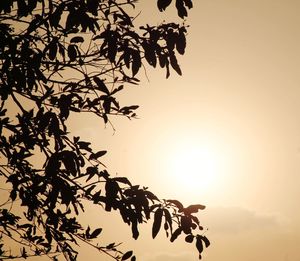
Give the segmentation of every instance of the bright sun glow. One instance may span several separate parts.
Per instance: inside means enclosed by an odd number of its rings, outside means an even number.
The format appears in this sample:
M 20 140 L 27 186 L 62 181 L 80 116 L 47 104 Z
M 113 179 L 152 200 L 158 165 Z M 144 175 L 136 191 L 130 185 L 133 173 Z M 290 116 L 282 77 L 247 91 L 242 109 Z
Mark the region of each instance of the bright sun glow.
M 192 194 L 200 192 L 200 194 L 205 194 L 212 190 L 218 189 L 222 180 L 221 176 L 222 172 L 224 155 L 215 147 L 210 144 L 198 142 L 183 142 L 174 145 L 168 156 L 167 165 L 169 179 L 171 179 L 174 186 L 179 188 L 182 192 Z
M 174 156 L 173 161 L 171 168 L 172 173 L 176 176 L 176 178 L 184 177 L 188 183 L 201 183 L 205 186 L 209 185 L 215 180 L 217 173 L 217 161 L 214 154 L 210 151 L 206 149 L 200 148 L 188 148 L 190 149 L 177 151 Z

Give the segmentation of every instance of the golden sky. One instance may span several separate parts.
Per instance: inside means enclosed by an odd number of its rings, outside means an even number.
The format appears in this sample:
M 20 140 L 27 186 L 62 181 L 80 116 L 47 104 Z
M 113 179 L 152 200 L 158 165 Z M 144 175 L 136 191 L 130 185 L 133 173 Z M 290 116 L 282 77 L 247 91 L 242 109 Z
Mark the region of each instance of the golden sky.
M 208 208 L 200 213 L 203 226 L 209 229 L 206 233 L 212 244 L 204 253 L 203 261 L 300 261 L 300 227 L 300 71 L 300 0 L 196 0 L 186 23 L 190 25 L 186 53 L 180 60 L 183 76 L 177 76 L 175 72 L 165 81 L 165 71 L 146 70 L 149 81 L 144 76 L 141 86 L 128 88 L 121 98 L 126 104 L 140 104 L 139 120 L 114 119 L 115 134 L 109 126 L 105 129 L 93 120 L 85 120 L 87 124 L 73 124 L 76 132 L 109 152 L 105 162 L 110 168 L 111 172 L 121 176 L 128 175 L 135 183 L 147 186 L 161 198 L 177 198 L 187 204 L 202 203 Z M 124 248 L 134 248 L 139 260 L 148 261 L 188 261 L 197 260 L 196 248 L 183 242 L 169 243 L 163 234 L 156 240 L 152 240 L 148 225 L 141 232 L 141 238 L 136 241 L 130 239 L 130 228 L 118 221 L 117 217 L 107 226 L 120 227 L 113 235 L 109 229 L 105 232 L 108 240 L 118 238 L 125 241 Z M 150 22 L 170 19 L 170 13 L 160 14 L 154 18 L 156 1 L 140 0 L 137 9 L 146 7 L 138 18 L 140 22 Z M 91 220 L 107 219 L 93 210 Z M 89 252 L 78 259 L 83 260 L 93 255 Z

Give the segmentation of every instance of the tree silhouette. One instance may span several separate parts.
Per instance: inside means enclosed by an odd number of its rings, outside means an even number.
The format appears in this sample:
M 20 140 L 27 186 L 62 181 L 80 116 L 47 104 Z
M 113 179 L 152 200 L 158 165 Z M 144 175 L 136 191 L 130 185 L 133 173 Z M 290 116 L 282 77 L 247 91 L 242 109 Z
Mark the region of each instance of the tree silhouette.
M 69 114 L 87 113 L 95 115 L 107 124 L 111 124 L 111 114 L 134 118 L 137 105 L 124 106 L 119 104 L 116 95 L 124 90 L 125 86 L 139 84 L 138 75 L 142 67 L 147 64 L 155 68 L 160 67 L 166 70 L 166 77 L 169 77 L 171 69 L 181 75 L 181 70 L 177 61 L 177 55 L 184 55 L 186 43 L 186 26 L 175 23 L 165 23 L 155 26 L 147 25 L 136 28 L 134 24 L 134 17 L 129 15 L 137 1 L 133 0 L 4 0 L 0 2 L 0 94 L 1 98 L 0 113 L 0 177 L 1 183 L 0 222 L 0 260 L 35 256 L 47 256 L 55 261 L 59 253 L 67 260 L 76 260 L 77 254 L 74 245 L 84 242 L 116 260 L 136 260 L 132 251 L 121 252 L 115 243 L 101 247 L 97 242 L 102 230 L 100 223 L 98 228 L 86 227 L 77 220 L 84 211 L 84 205 L 89 202 L 106 211 L 117 211 L 124 222 L 131 227 L 133 239 L 137 239 L 139 235 L 138 225 L 153 218 L 152 237 L 156 237 L 162 226 L 172 243 L 182 233 L 187 243 L 194 242 L 201 258 L 203 247 L 209 245 L 208 239 L 197 231 L 202 230 L 199 220 L 194 214 L 205 207 L 199 204 L 185 207 L 177 200 L 161 200 L 146 188 L 133 184 L 125 177 L 115 177 L 109 174 L 101 159 L 107 152 L 103 150 L 94 151 L 89 142 L 72 136 L 68 129 Z M 179 18 L 187 17 L 187 9 L 192 8 L 192 0 L 175 0 Z M 157 0 L 158 10 L 163 11 L 171 4 L 172 0 Z M 13 242 L 20 245 L 19 250 L 13 251 L 11 244 L 6 242 Z

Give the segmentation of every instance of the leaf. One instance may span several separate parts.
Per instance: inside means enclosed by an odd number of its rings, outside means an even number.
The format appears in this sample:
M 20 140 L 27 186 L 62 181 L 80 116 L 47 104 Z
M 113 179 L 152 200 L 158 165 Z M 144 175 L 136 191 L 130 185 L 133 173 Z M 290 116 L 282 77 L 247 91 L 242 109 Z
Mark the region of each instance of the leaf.
M 102 228 L 98 228 L 94 230 L 91 234 L 89 238 L 91 239 L 96 238 L 99 234 L 100 236 L 101 231 L 102 233 Z
M 182 229 L 185 234 L 189 234 L 191 233 L 191 229 L 193 225 L 192 221 L 190 216 L 181 216 L 181 225 Z
M 109 114 L 111 109 L 111 101 L 112 103 L 111 97 L 105 97 L 104 101 L 103 102 L 103 106 L 105 113 L 105 114 Z
M 201 238 L 204 243 L 206 248 L 210 246 L 210 242 L 206 236 L 201 236 Z
M 87 174 L 89 175 L 86 181 L 87 182 L 92 178 L 98 173 L 98 171 L 97 167 L 93 166 L 89 166 L 88 168 L 87 166 L 86 173 Z
M 115 243 L 111 243 L 105 247 L 108 249 L 111 249 L 115 247 Z
M 10 193 L 10 199 L 11 197 L 12 201 L 16 201 L 15 200 L 17 196 L 17 192 L 16 189 L 12 189 Z
M 75 45 L 70 44 L 68 47 L 68 56 L 71 62 L 75 61 L 76 59 L 77 53 Z
M 54 41 L 53 39 L 49 45 L 49 58 L 50 60 L 54 60 L 56 57 L 58 48 L 57 43 L 57 39 L 54 39 Z
M 51 227 L 47 226 L 46 225 L 45 236 L 49 244 L 51 244 L 52 240 L 52 234 L 51 233 L 50 228 Z
M 92 153 L 89 158 L 89 160 L 96 160 L 100 157 L 101 157 L 107 153 L 107 151 L 99 151 L 96 153 Z
M 193 4 L 191 0 L 183 0 L 186 6 L 190 9 L 193 7 Z
M 145 57 L 150 66 L 156 67 L 157 60 L 156 57 L 155 50 L 154 46 L 152 46 L 145 41 L 143 41 L 142 45 L 144 49 L 145 53 Z
M 21 254 L 21 255 L 25 260 L 28 256 L 27 253 L 25 249 L 25 247 L 23 247 Z
M 60 153 L 61 159 L 63 162 L 67 171 L 68 171 L 75 177 L 77 174 L 79 166 L 79 163 L 76 154 L 72 151 L 63 151 Z
M 176 48 L 179 54 L 183 55 L 185 51 L 186 45 L 186 38 L 183 30 L 180 30 L 179 33 L 176 38 Z
M 121 260 L 124 261 L 122 260 L 127 260 L 128 259 L 132 256 L 133 252 L 134 251 L 129 251 L 127 252 L 123 255 Z
M 111 92 L 111 95 L 113 95 L 118 92 L 122 90 L 123 90 L 124 86 L 125 85 L 121 85 L 115 89 Z
M 171 203 L 177 207 L 179 212 L 183 212 L 184 207 L 183 207 L 182 203 L 177 200 L 165 200 L 170 203 Z
M 201 236 L 197 235 L 196 240 L 196 247 L 200 255 L 201 255 L 201 254 L 203 251 L 203 246 L 201 238 Z
M 25 0 L 17 0 L 17 13 L 18 17 L 27 16 L 28 14 L 28 7 L 25 2 Z
M 74 37 L 69 41 L 72 43 L 80 43 L 84 42 L 84 38 L 80 36 L 76 36 Z
M 172 234 L 172 218 L 170 212 L 169 213 L 168 209 L 164 209 L 164 212 L 165 220 L 169 227 Z M 165 230 L 167 230 L 166 228 Z
M 53 27 L 57 28 L 59 26 L 59 22 L 61 18 L 63 10 L 65 6 L 65 4 L 63 1 L 56 9 L 52 14 L 50 17 L 49 22 L 50 20 L 50 25 Z
M 130 186 L 132 186 L 132 185 L 128 179 L 129 178 L 123 177 L 116 177 L 112 179 L 115 181 L 120 182 L 126 184 Z
M 91 148 L 89 148 L 89 147 L 91 143 L 90 142 L 78 141 L 77 144 L 79 147 L 81 149 L 91 152 Z
M 184 209 L 183 212 L 186 214 L 197 213 L 199 209 L 200 210 L 206 209 L 205 208 L 205 206 L 200 204 L 195 204 L 197 205 L 191 205 Z
M 183 20 L 187 15 L 187 11 L 185 7 L 184 8 L 184 4 L 183 0 L 176 0 L 176 6 L 178 14 L 178 16 L 182 18 Z
M 93 79 L 94 81 L 97 85 L 100 91 L 101 91 L 107 94 L 108 96 L 110 93 L 108 89 L 104 83 L 104 81 L 99 78 L 100 77 L 94 76 Z
M 162 208 L 158 208 L 160 209 L 157 209 L 154 215 L 154 220 L 152 228 L 152 238 L 154 239 L 158 233 L 160 229 L 161 225 L 162 217 L 163 213 L 163 209 Z
M 87 7 L 88 11 L 92 13 L 93 15 L 97 16 L 98 14 L 97 10 L 99 5 L 99 1 L 97 0 L 87 0 Z
M 87 190 L 86 188 L 85 194 L 88 195 L 90 194 L 92 190 L 97 186 L 95 185 L 90 186 Z
M 157 6 L 158 8 L 161 12 L 165 10 L 166 10 L 167 7 L 171 4 L 172 0 L 158 0 L 157 2 Z
M 108 42 L 108 50 L 107 54 L 108 58 L 111 63 L 115 62 L 115 58 L 117 53 L 117 42 L 116 44 L 117 38 L 116 39 L 115 35 L 114 33 L 112 38 L 110 34 L 110 38 L 111 37 Z
M 139 51 L 135 50 L 132 53 L 132 73 L 134 77 L 138 72 L 141 66 L 141 59 Z
M 139 234 L 138 228 L 137 225 L 137 220 L 133 220 L 132 223 L 132 228 L 131 226 L 133 238 L 136 239 L 138 238 Z
M 193 241 L 194 237 L 191 233 L 190 235 L 188 235 L 185 237 L 185 241 L 189 243 L 192 243 Z
M 171 53 L 170 56 L 170 62 L 173 69 L 180 75 L 182 75 L 181 69 L 180 68 L 178 64 L 176 56 L 175 57 L 174 53 Z
M 171 242 L 174 242 L 181 233 L 182 232 L 182 228 L 180 227 L 176 229 L 172 235 L 170 239 Z
M 90 227 L 88 226 L 85 233 L 85 236 L 88 240 L 90 237 Z

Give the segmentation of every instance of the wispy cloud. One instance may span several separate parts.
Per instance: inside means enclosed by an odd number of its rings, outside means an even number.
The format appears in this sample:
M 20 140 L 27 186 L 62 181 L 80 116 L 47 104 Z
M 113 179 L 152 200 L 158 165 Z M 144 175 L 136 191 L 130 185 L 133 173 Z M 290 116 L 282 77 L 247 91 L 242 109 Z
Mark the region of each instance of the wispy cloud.
M 215 207 L 213 208 L 208 208 L 206 211 L 205 221 L 203 223 L 208 226 L 209 230 L 210 230 L 214 233 L 220 234 L 229 233 L 243 233 L 249 231 L 269 229 L 273 229 L 280 226 L 279 217 L 273 215 L 258 213 L 254 211 L 239 207 Z
M 162 252 L 157 252 L 159 253 L 154 253 L 154 254 L 150 256 L 146 256 L 144 260 L 147 261 L 185 261 L 195 261 L 195 253 L 190 253 L 186 252 L 173 254 L 172 253 Z

